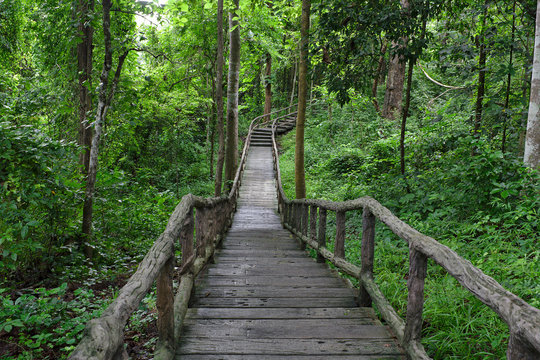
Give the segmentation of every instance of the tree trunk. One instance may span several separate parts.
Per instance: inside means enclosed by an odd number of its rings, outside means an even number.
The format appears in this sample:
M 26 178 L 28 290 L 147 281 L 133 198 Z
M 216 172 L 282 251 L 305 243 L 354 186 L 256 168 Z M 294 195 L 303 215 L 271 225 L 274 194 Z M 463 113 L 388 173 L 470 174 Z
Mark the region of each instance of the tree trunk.
M 217 21 L 217 49 L 216 72 L 216 92 L 215 90 L 216 98 L 216 108 L 218 139 L 219 148 L 218 151 L 218 156 L 216 164 L 215 183 L 215 196 L 221 196 L 223 167 L 225 154 L 225 139 L 224 130 L 223 107 L 223 69 L 224 61 L 223 48 L 224 44 L 223 37 L 223 0 L 218 0 Z
M 91 101 L 92 79 L 92 70 L 93 28 L 90 23 L 90 19 L 94 9 L 94 0 L 79 0 L 78 5 L 78 31 L 82 41 L 77 44 L 78 79 L 79 97 L 79 144 L 82 150 L 79 160 L 84 175 L 88 175 L 89 160 L 92 137 L 92 130 L 87 119 L 87 115 L 92 107 Z
M 265 83 L 265 103 L 264 114 L 270 114 L 272 106 L 272 90 L 271 73 L 272 59 L 271 55 L 267 52 L 266 58 L 266 62 Z M 270 115 L 265 117 L 265 121 L 270 121 Z
M 509 116 L 507 110 L 509 106 L 509 102 L 511 89 L 512 71 L 513 63 L 513 56 L 515 36 L 516 26 L 516 16 L 515 12 L 516 6 L 516 0 L 514 0 L 512 10 L 512 30 L 510 47 L 509 62 L 509 69 L 507 77 L 506 97 L 505 98 L 503 122 L 503 132 L 502 137 L 501 150 L 503 154 L 506 152 L 506 136 Z
M 93 200 L 97 171 L 99 148 L 99 143 L 102 131 L 103 124 L 106 118 L 107 112 L 115 92 L 124 62 L 130 50 L 125 51 L 119 58 L 117 67 L 111 87 L 109 88 L 109 76 L 112 66 L 112 51 L 110 25 L 110 18 L 111 0 L 103 0 L 103 25 L 105 52 L 103 67 L 100 79 L 101 80 L 98 91 L 99 97 L 94 126 L 94 134 L 91 145 L 89 161 L 89 166 L 86 184 L 84 205 L 83 210 L 82 233 L 86 242 L 85 249 L 85 254 L 88 258 L 92 258 L 93 254 L 92 248 L 89 244 L 92 232 Z
M 405 148 L 404 141 L 405 143 L 406 124 L 408 116 L 410 104 L 410 99 L 412 83 L 412 78 L 414 67 L 415 60 L 409 58 L 407 81 L 406 96 L 405 105 L 403 109 L 401 129 L 400 138 L 400 170 L 402 175 L 405 175 Z
M 476 101 L 475 114 L 474 135 L 478 137 L 480 135 L 480 131 L 482 122 L 483 102 L 485 94 L 485 85 L 486 63 L 486 56 L 487 58 L 485 43 L 485 35 L 484 35 L 486 24 L 487 12 L 488 0 L 485 0 L 482 18 L 482 26 L 481 33 L 478 40 L 479 44 L 479 59 L 478 66 L 479 70 L 478 83 L 477 96 Z
M 538 1 L 537 7 L 535 33 L 535 39 L 533 63 L 531 83 L 530 99 L 529 106 L 526 137 L 525 141 L 524 162 L 527 166 L 534 168 L 538 168 L 540 164 L 540 1 Z
M 402 101 L 405 73 L 406 63 L 402 56 L 394 55 L 390 60 L 386 85 L 382 116 L 388 119 L 395 119 L 401 113 L 402 105 Z M 393 43 L 393 47 L 398 46 L 397 44 Z
M 380 56 L 378 62 L 377 69 L 373 80 L 372 91 L 372 101 L 375 108 L 378 113 L 380 113 L 380 107 L 377 98 L 377 96 L 379 80 L 381 77 L 381 73 L 383 69 L 385 60 L 384 56 L 386 52 L 387 48 L 387 46 L 386 42 L 384 42 L 381 47 Z
M 230 189 L 231 184 L 234 179 L 237 167 L 238 159 L 238 98 L 239 80 L 240 58 L 240 35 L 239 26 L 236 13 L 239 7 L 239 0 L 234 0 L 234 7 L 233 11 L 229 13 L 229 24 L 230 38 L 229 43 L 230 47 L 229 56 L 228 86 L 227 91 L 227 139 L 225 157 L 225 172 L 226 188 Z
M 309 30 L 310 26 L 310 14 L 311 0 L 302 0 L 301 31 L 301 42 L 300 47 L 299 70 L 298 99 L 298 109 L 296 127 L 295 167 L 295 179 L 296 199 L 306 198 L 305 172 L 304 165 L 304 133 L 306 113 L 307 92 L 308 88 L 307 83 L 308 61 Z

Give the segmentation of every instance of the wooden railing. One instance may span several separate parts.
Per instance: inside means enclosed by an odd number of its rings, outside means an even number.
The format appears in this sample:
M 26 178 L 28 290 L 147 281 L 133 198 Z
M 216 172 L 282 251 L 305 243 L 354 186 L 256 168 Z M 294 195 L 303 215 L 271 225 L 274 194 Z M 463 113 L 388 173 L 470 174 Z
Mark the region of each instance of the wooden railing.
M 273 124 L 273 153 L 279 209 L 283 225 L 305 243 L 317 251 L 318 262 L 329 261 L 342 271 L 359 280 L 360 285 L 359 300 L 360 306 L 370 306 L 375 303 L 383 318 L 392 328 L 401 344 L 412 359 L 429 359 L 421 343 L 422 317 L 424 298 L 424 286 L 427 269 L 427 260 L 431 259 L 457 280 L 460 284 L 482 302 L 496 312 L 509 327 L 510 337 L 507 352 L 507 359 L 540 359 L 540 310 L 530 305 L 514 294 L 506 290 L 497 282 L 446 246 L 414 229 L 391 213 L 391 211 L 372 198 L 364 197 L 349 201 L 339 202 L 306 199 L 288 200 L 282 188 L 278 152 L 275 136 L 277 127 Z M 409 267 L 407 312 L 405 321 L 400 317 L 382 293 L 375 281 L 373 273 L 375 238 L 375 226 L 377 218 L 397 236 L 409 244 Z M 345 261 L 345 240 L 347 211 L 363 210 L 361 250 L 361 267 Z M 336 213 L 336 232 L 333 253 L 326 246 L 326 228 L 328 210 Z
M 97 360 L 126 359 L 127 355 L 124 345 L 124 329 L 131 315 L 138 307 L 142 300 L 156 281 L 158 319 L 157 324 L 159 337 L 155 353 L 155 359 L 173 359 L 175 352 L 175 347 L 181 335 L 181 330 L 195 278 L 212 256 L 216 247 L 231 223 L 236 207 L 242 176 L 245 166 L 253 129 L 260 124 L 265 115 L 256 118 L 251 122 L 236 175 L 228 196 L 208 198 L 203 198 L 189 194 L 184 196 L 170 217 L 166 229 L 156 241 L 139 265 L 137 270 L 119 292 L 118 296 L 107 308 L 99 318 L 91 320 L 86 326 L 82 339 L 68 359 L 74 360 L 93 359 Z M 176 260 L 175 247 L 179 245 L 181 250 L 181 257 L 179 275 L 181 280 L 175 295 L 173 291 L 173 277 Z M 291 107 L 274 111 L 270 115 L 287 112 Z

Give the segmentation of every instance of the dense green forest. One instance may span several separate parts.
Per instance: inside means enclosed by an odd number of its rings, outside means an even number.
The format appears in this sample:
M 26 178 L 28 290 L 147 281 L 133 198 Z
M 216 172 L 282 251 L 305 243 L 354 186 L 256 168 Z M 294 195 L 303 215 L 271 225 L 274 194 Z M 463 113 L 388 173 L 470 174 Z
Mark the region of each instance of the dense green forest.
M 540 125 L 529 109 L 538 109 L 540 88 L 535 86 L 535 38 L 536 0 L 417 0 L 303 1 L 310 9 L 309 38 L 301 26 L 302 0 L 244 0 L 236 1 L 189 0 L 149 1 L 121 0 L 0 0 L 0 357 L 4 359 L 64 359 L 76 346 L 88 321 L 101 314 L 162 231 L 172 210 L 186 193 L 213 197 L 226 188 L 252 118 L 306 99 L 314 102 L 307 109 L 302 144 L 294 131 L 281 138 L 283 183 L 290 198 L 298 197 L 295 151 L 302 145 L 306 197 L 341 201 L 368 195 L 375 198 L 416 229 L 449 246 L 532 306 L 540 307 L 540 177 L 539 173 Z M 504 359 L 508 334 L 505 324 L 439 268 L 428 268 L 423 344 L 434 359 Z M 378 233 L 376 273 L 381 289 L 402 316 L 406 305 L 407 246 L 382 227 Z M 126 335 L 129 355 L 135 359 L 151 358 L 156 340 L 156 295 L 148 295 L 131 319 Z M 348 260 L 359 263 L 360 218 L 351 217 L 348 226 L 357 230 L 347 233 Z

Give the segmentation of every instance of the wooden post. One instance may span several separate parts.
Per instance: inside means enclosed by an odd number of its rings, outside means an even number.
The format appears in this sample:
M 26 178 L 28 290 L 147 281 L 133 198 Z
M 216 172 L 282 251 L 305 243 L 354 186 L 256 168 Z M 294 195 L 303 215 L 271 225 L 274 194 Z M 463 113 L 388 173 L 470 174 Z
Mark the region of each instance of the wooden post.
M 199 257 L 205 257 L 206 253 L 207 228 L 208 226 L 207 214 L 208 210 L 202 207 L 196 209 L 195 226 L 196 243 L 197 255 Z
M 181 246 L 182 262 L 181 266 L 184 266 L 193 253 L 193 235 L 194 225 L 193 208 L 191 208 L 182 225 L 182 229 L 180 237 Z
M 327 210 L 321 207 L 320 209 L 319 207 L 319 222 L 318 237 L 317 241 L 318 241 L 320 247 L 326 247 L 326 232 L 327 214 Z M 317 258 L 317 262 L 319 263 L 323 263 L 325 262 L 325 258 L 319 253 L 318 252 Z
M 341 258 L 345 258 L 345 251 L 344 247 L 345 241 L 345 236 L 346 214 L 344 211 L 336 211 L 336 236 L 335 241 L 334 252 L 335 256 Z
M 540 351 L 535 350 L 533 346 L 530 346 L 527 342 L 522 340 L 522 336 L 519 335 L 511 329 L 510 332 L 510 336 L 506 355 L 508 360 L 519 360 L 523 359 L 528 360 L 533 360 L 540 359 Z
M 310 230 L 310 239 L 314 241 L 318 240 L 317 239 L 317 231 L 316 233 L 317 227 L 317 206 L 311 205 L 310 208 L 309 214 L 310 220 L 309 224 Z
M 403 343 L 407 344 L 412 341 L 420 343 L 422 326 L 422 316 L 424 300 L 424 287 L 427 270 L 427 256 L 411 247 L 409 251 L 409 268 L 408 291 L 407 315 L 406 320 Z
M 174 354 L 175 345 L 174 340 L 174 305 L 173 284 L 174 254 L 164 265 L 159 274 L 157 280 L 157 298 L 156 303 L 158 314 L 157 322 L 158 336 L 158 343 L 156 347 L 157 352 L 162 353 L 170 353 Z
M 307 236 L 308 234 L 308 221 L 309 213 L 308 215 L 309 207 L 307 204 L 303 204 L 301 205 L 302 209 L 302 235 Z
M 363 212 L 363 220 L 362 225 L 363 225 L 361 249 L 361 274 L 365 274 L 372 278 L 373 278 L 374 253 L 375 225 L 376 218 L 366 206 Z M 364 307 L 372 307 L 372 299 L 364 286 L 361 285 L 359 295 L 359 306 Z

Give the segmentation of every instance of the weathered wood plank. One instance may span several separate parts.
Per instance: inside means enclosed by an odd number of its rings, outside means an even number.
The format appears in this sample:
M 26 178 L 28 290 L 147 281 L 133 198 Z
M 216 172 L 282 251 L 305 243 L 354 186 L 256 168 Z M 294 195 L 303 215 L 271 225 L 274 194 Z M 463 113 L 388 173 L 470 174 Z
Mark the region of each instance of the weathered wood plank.
M 324 287 L 339 287 L 344 286 L 343 280 L 331 277 L 306 277 L 284 276 L 261 276 L 239 277 L 207 276 L 202 282 L 202 286 L 243 286 L 247 285 L 252 286 L 273 286 L 278 287 L 301 286 Z
M 263 308 L 289 307 L 352 307 L 357 305 L 352 297 L 334 298 L 303 298 L 299 297 L 293 298 L 275 298 L 271 297 L 263 298 L 221 298 L 199 297 L 193 299 L 193 306 L 216 307 L 225 307 L 223 308 L 236 307 Z
M 245 298 L 250 297 L 263 297 L 286 298 L 317 298 L 322 297 L 326 298 L 335 297 L 353 297 L 353 290 L 346 288 L 324 288 L 302 287 L 267 287 L 269 286 L 261 287 L 252 286 L 248 287 L 208 287 L 200 288 L 196 295 L 200 297 L 210 297 L 214 298 L 235 297 Z
M 319 340 L 309 339 L 251 339 L 228 341 L 214 341 L 213 339 L 203 338 L 199 339 L 192 338 L 181 341 L 177 355 L 192 354 L 257 354 L 294 355 L 310 355 L 339 354 L 345 353 L 349 355 L 402 355 L 402 351 L 392 339 L 367 339 L 360 341 L 357 339 L 323 339 Z
M 214 355 L 210 354 L 198 355 L 184 355 L 180 358 L 183 360 L 286 360 L 361 360 L 404 360 L 406 356 L 402 355 L 348 355 L 330 354 L 320 355 L 312 354 L 303 356 L 301 355 L 294 356 L 284 355 L 274 355 L 262 354 L 250 355 L 226 354 Z
M 271 319 L 243 320 L 217 319 L 206 320 L 186 321 L 183 334 L 183 338 L 212 338 L 219 342 L 226 338 L 267 339 L 380 339 L 389 338 L 387 330 L 383 327 L 370 324 L 360 324 L 357 319 L 297 319 L 281 320 Z
M 199 307 L 188 309 L 189 319 L 283 319 L 365 319 L 369 318 L 379 324 L 378 320 L 375 320 L 375 312 L 370 308 L 273 308 L 268 308 L 263 311 L 259 309 L 243 308 L 212 308 Z

